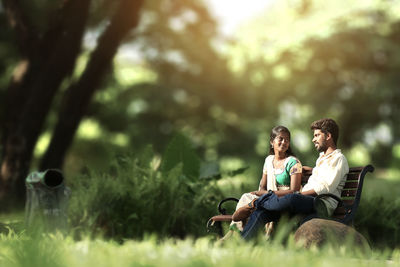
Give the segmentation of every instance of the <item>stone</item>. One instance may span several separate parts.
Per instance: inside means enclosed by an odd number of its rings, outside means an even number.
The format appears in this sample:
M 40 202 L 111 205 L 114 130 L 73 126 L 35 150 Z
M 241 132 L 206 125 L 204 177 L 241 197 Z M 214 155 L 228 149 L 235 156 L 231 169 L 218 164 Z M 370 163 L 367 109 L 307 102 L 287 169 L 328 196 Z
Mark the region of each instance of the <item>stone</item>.
M 335 245 L 352 245 L 358 247 L 361 251 L 370 250 L 369 244 L 368 243 L 364 236 L 351 227 L 336 221 L 323 219 L 313 219 L 306 222 L 299 227 L 295 234 L 295 242 L 301 244 L 304 248 L 309 248 L 313 245 L 320 247 L 324 245 L 328 242 Z

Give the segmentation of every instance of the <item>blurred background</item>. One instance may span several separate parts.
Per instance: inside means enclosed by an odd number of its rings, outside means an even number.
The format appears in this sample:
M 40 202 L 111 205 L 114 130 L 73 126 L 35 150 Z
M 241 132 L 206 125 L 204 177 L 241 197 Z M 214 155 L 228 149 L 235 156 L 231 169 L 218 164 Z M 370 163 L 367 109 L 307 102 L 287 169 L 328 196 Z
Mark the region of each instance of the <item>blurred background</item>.
M 25 203 L 25 179 L 31 171 L 52 168 L 61 168 L 72 191 L 69 208 L 69 225 L 76 236 L 100 233 L 115 239 L 142 237 L 147 233 L 178 237 L 206 235 L 205 223 L 216 211 L 216 204 L 225 197 L 236 196 L 257 188 L 265 157 L 268 153 L 270 131 L 276 124 L 290 128 L 292 149 L 304 165 L 313 166 L 318 155 L 313 146 L 310 125 L 313 121 L 328 117 L 335 119 L 340 127 L 339 145 L 352 167 L 371 164 L 377 169 L 366 176 L 362 199 L 355 225 L 374 245 L 396 247 L 400 244 L 400 185 L 400 1 L 390 0 L 251 0 L 246 2 L 235 0 L 0 0 L 0 215 L 5 211 L 17 211 L 17 221 L 23 221 L 22 209 Z M 7 213 L 2 221 L 10 221 L 13 216 Z
M 74 134 L 73 142 L 67 146 L 62 166 L 69 177 L 88 168 L 103 169 L 117 155 L 127 153 L 137 154 L 150 143 L 159 156 L 174 134 L 181 133 L 189 138 L 201 158 L 208 162 L 220 162 L 222 166 L 252 166 L 251 178 L 257 183 L 269 145 L 269 134 L 272 127 L 282 124 L 291 130 L 294 151 L 303 164 L 313 166 L 318 155 L 312 145 L 310 126 L 312 121 L 326 117 L 334 118 L 340 126 L 339 146 L 347 156 L 351 166 L 373 164 L 377 169 L 376 176 L 390 180 L 400 180 L 400 120 L 399 113 L 400 89 L 400 2 L 387 0 L 342 1 L 312 0 L 225 1 L 219 0 L 154 0 L 145 2 L 137 11 L 139 17 L 138 24 L 130 29 L 119 44 L 110 66 L 92 96 Z M 37 169 L 49 146 L 56 124 L 60 122 L 59 110 L 64 92 L 83 77 L 94 52 L 102 42 L 101 38 L 119 1 L 93 0 L 89 8 L 80 49 L 69 75 L 60 83 L 49 108 L 34 145 L 30 169 Z M 8 106 L 6 95 L 23 55 L 15 44 L 18 37 L 14 28 L 7 26 L 8 1 L 3 1 L 0 11 L 0 102 L 2 108 Z M 47 29 L 49 18 L 61 4 L 51 0 L 19 1 L 36 29 Z M 9 109 L 1 108 L 1 116 L 3 120 L 11 115 Z M 76 13 L 74 19 L 81 15 Z

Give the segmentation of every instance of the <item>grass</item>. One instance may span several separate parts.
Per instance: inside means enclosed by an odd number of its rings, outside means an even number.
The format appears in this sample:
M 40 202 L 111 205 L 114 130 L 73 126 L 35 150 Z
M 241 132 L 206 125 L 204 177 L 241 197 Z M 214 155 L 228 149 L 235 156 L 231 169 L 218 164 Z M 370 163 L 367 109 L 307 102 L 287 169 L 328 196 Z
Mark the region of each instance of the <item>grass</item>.
M 386 199 L 395 200 L 400 196 L 400 179 L 395 180 L 393 179 L 388 179 L 384 177 L 378 176 L 379 174 L 367 174 L 366 179 L 365 177 L 362 195 L 362 200 L 365 196 L 366 198 L 383 197 Z
M 384 179 L 369 174 L 366 178 L 356 229 L 362 232 L 371 242 L 372 250 L 367 253 L 358 251 L 349 244 L 337 244 L 333 242 L 322 248 L 303 249 L 294 243 L 293 232 L 284 227 L 278 229 L 273 239 L 268 242 L 262 239 L 255 242 L 245 242 L 237 237 L 222 243 L 215 241 L 215 237 L 205 234 L 205 224 L 207 219 L 216 212 L 216 204 L 225 196 L 238 196 L 258 182 L 259 171 L 252 167 L 246 174 L 233 177 L 223 177 L 219 180 L 195 179 L 191 178 L 192 174 L 197 174 L 198 164 L 185 164 L 178 156 L 182 154 L 189 154 L 181 145 L 169 149 L 169 162 L 160 169 L 152 166 L 152 152 L 141 153 L 141 158 L 121 158 L 111 166 L 110 171 L 106 173 L 91 172 L 71 180 L 72 193 L 69 214 L 71 230 L 69 235 L 28 233 L 23 230 L 22 224 L 24 213 L 0 214 L 0 221 L 14 227 L 6 234 L 0 234 L 0 266 L 162 266 L 261 266 L 265 265 L 310 266 L 375 266 L 400 265 L 400 232 L 398 222 L 400 218 L 400 203 L 397 197 L 400 192 L 399 181 Z
M 279 242 L 261 242 L 257 244 L 234 239 L 222 244 L 214 242 L 209 238 L 187 239 L 182 240 L 174 239 L 160 240 L 153 236 L 148 236 L 142 241 L 130 240 L 121 244 L 116 242 L 99 239 L 84 239 L 80 241 L 75 241 L 70 237 L 63 237 L 59 235 L 35 236 L 9 234 L 0 236 L 0 266 L 7 266 L 94 266 L 98 267 L 107 266 L 262 266 L 267 264 L 273 266 L 279 265 L 296 266 L 385 266 L 389 263 L 396 265 L 400 264 L 400 250 L 379 252 L 375 251 L 369 254 L 363 254 L 355 253 L 353 249 L 345 246 L 306 250 L 295 245 L 292 236 L 287 244 L 283 245 Z

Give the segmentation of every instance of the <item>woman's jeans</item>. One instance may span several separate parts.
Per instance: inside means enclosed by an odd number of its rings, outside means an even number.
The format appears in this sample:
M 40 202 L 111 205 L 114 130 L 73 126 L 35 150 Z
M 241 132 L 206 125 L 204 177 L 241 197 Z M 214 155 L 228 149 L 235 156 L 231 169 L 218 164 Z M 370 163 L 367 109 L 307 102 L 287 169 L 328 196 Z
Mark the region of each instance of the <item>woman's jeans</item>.
M 248 240 L 256 236 L 259 230 L 259 229 L 263 228 L 266 223 L 272 221 L 276 221 L 279 219 L 282 212 L 287 212 L 291 214 L 301 214 L 306 215 L 310 214 L 315 213 L 314 206 L 314 196 L 307 196 L 299 194 L 290 194 L 280 197 L 279 197 L 273 193 L 269 193 L 263 195 L 255 201 L 255 205 L 256 209 L 250 216 L 249 220 L 244 229 L 242 233 L 242 237 L 247 240 Z

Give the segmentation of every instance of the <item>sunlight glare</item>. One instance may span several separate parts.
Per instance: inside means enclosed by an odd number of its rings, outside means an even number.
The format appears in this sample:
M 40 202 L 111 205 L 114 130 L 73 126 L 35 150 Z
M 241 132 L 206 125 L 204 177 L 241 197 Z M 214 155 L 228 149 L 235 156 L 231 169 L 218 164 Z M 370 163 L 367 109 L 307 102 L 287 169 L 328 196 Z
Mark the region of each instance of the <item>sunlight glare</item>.
M 253 0 L 244 2 L 237 0 L 207 0 L 212 14 L 216 17 L 219 22 L 221 32 L 226 35 L 232 35 L 241 23 L 247 20 L 252 17 L 256 14 L 258 14 L 268 7 L 273 0 L 261 1 L 257 1 Z

